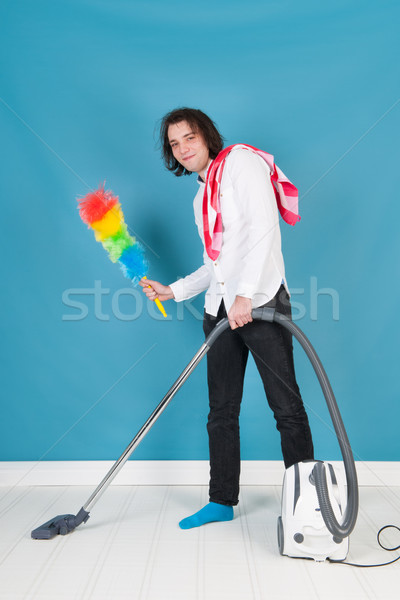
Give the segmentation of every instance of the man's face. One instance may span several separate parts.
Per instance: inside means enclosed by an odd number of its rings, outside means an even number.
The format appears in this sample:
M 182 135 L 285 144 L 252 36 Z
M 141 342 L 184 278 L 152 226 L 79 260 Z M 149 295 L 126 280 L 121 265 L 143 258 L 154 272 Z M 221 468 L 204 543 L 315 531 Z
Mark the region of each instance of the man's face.
M 209 151 L 203 137 L 199 132 L 195 131 L 186 121 L 182 121 L 175 124 L 170 125 L 168 129 L 168 138 L 174 156 L 179 163 L 189 171 L 199 173 L 202 177 L 210 161 Z

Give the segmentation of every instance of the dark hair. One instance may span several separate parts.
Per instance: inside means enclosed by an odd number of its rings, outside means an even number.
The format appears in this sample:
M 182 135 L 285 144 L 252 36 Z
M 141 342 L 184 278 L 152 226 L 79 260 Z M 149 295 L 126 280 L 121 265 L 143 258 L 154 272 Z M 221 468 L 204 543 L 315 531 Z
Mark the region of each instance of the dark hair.
M 215 159 L 223 147 L 223 138 L 219 132 L 214 122 L 204 113 L 197 109 L 183 107 L 174 110 L 166 114 L 161 121 L 160 130 L 160 137 L 162 157 L 166 168 L 171 171 L 177 176 L 186 175 L 190 175 L 192 171 L 189 171 L 180 164 L 173 155 L 172 149 L 169 142 L 168 135 L 168 129 L 170 125 L 186 121 L 193 129 L 197 133 L 201 134 L 208 148 L 209 152 L 210 158 Z

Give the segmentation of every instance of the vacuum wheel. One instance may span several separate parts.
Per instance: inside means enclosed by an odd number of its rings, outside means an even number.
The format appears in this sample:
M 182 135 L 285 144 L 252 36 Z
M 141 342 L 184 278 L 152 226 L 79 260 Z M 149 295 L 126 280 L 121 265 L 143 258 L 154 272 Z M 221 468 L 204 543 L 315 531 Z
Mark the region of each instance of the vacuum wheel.
M 282 518 L 280 515 L 277 520 L 277 530 L 278 546 L 280 554 L 283 555 L 284 549 L 284 532 Z

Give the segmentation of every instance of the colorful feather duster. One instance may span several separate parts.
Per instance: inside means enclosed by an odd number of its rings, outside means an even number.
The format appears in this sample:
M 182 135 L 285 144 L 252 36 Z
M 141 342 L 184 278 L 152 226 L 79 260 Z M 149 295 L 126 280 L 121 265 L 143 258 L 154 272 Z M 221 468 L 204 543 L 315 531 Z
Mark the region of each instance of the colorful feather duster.
M 120 203 L 111 191 L 105 190 L 103 184 L 98 190 L 88 193 L 83 199 L 78 199 L 80 216 L 83 222 L 87 224 L 89 229 L 93 229 L 96 240 L 101 242 L 113 263 L 118 262 L 123 274 L 135 284 L 141 279 L 146 277 L 148 265 L 144 255 L 144 250 L 142 246 L 134 237 L 129 234 Z M 163 316 L 167 316 L 161 303 L 157 298 L 156 303 Z

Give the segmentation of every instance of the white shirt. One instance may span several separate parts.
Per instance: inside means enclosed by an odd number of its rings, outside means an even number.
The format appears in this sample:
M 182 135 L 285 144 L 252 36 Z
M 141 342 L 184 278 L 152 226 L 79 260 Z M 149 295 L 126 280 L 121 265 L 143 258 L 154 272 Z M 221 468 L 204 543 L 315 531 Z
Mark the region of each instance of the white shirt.
M 287 290 L 284 263 L 281 248 L 281 237 L 277 204 L 270 177 L 269 167 L 261 157 L 246 149 L 238 149 L 232 151 L 227 157 L 222 177 L 220 199 L 223 230 L 221 251 L 216 261 L 211 260 L 204 249 L 204 265 L 184 278 L 170 284 L 176 301 L 186 300 L 206 290 L 205 303 L 206 312 L 215 316 L 223 298 L 227 313 L 238 295 L 251 298 L 253 308 L 263 305 L 274 297 L 283 281 Z M 202 206 L 205 183 L 198 177 L 199 189 L 194 199 L 194 214 L 200 237 L 204 245 Z

